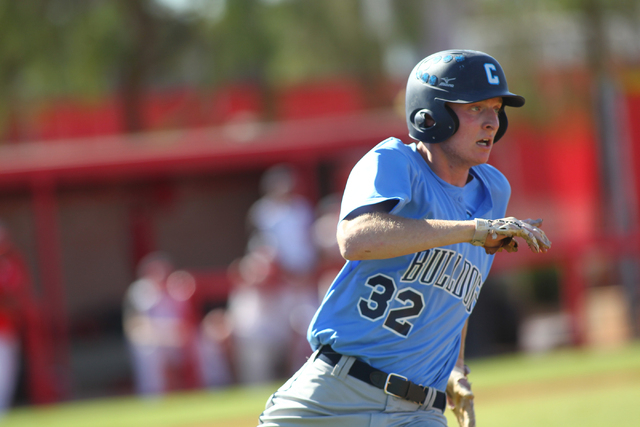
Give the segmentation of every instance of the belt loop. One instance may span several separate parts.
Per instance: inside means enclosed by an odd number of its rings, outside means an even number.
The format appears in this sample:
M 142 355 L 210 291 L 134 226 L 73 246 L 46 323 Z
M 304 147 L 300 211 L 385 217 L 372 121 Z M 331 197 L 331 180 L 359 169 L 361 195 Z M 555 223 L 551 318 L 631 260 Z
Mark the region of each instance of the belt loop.
M 334 367 L 332 371 L 332 375 L 342 379 L 345 379 L 349 373 L 349 371 L 357 358 L 350 356 L 345 356 L 343 355 L 338 362 Z
M 322 346 L 319 347 L 313 352 L 309 358 L 310 361 L 313 362 L 317 359 L 320 354 Z
M 433 406 L 436 396 L 436 390 L 430 387 L 426 387 L 425 390 L 426 395 L 425 400 L 422 404 L 419 409 L 424 410 L 431 409 Z

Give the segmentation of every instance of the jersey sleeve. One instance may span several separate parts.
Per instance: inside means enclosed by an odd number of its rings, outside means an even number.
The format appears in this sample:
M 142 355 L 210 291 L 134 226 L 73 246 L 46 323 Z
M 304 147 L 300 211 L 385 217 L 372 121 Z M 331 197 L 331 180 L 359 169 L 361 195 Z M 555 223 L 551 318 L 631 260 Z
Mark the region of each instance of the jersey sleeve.
M 381 143 L 369 152 L 355 165 L 348 178 L 342 201 L 340 216 L 341 220 L 354 210 L 360 207 L 379 203 L 388 200 L 394 200 L 398 201 L 392 212 L 396 212 L 411 200 L 411 183 L 414 173 L 409 151 L 402 142 L 396 139 L 389 139 Z

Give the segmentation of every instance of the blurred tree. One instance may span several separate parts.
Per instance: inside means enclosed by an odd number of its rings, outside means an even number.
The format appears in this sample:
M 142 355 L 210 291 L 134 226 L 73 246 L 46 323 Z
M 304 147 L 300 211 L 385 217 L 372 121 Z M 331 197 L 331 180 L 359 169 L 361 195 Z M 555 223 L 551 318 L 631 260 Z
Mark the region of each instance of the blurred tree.
M 209 27 L 204 38 L 211 40 L 213 67 L 210 80 L 217 84 L 230 81 L 249 80 L 262 86 L 268 110 L 272 93 L 278 87 L 337 76 L 347 76 L 359 81 L 371 93 L 379 89 L 383 68 L 381 40 L 367 26 L 363 16 L 364 1 L 348 0 L 328 0 L 321 2 L 304 0 L 278 1 L 252 0 L 239 0 L 227 3 L 226 11 L 219 22 Z
M 6 126 L 18 127 L 26 101 L 35 95 L 44 87 L 52 86 L 54 80 L 50 74 L 48 65 L 54 61 L 56 56 L 52 54 L 52 28 L 42 23 L 46 11 L 45 2 L 35 0 L 31 2 L 0 2 L 0 112 L 2 124 Z
M 0 90 L 2 94 L 0 109 L 4 123 L 18 128 L 12 135 L 29 137 L 21 123 L 39 103 L 53 97 L 70 97 L 99 98 L 106 94 L 119 93 L 122 104 L 123 131 L 134 132 L 145 129 L 140 107 L 141 100 L 152 78 L 158 78 L 169 73 L 189 40 L 189 26 L 184 20 L 177 20 L 150 0 L 94 0 L 89 2 L 78 0 L 32 0 L 28 2 L 0 2 Z
M 0 7 L 0 111 L 2 123 L 14 126 L 13 138 L 29 139 L 27 121 L 39 106 L 51 99 L 63 97 L 101 100 L 115 93 L 121 103 L 122 131 L 137 132 L 146 128 L 141 106 L 147 92 L 169 86 L 193 86 L 210 89 L 231 82 L 253 82 L 261 87 L 268 106 L 273 90 L 279 86 L 338 76 L 347 76 L 361 82 L 369 95 L 380 89 L 385 75 L 384 60 L 388 46 L 403 43 L 410 48 L 420 45 L 419 1 L 359 0 L 328 0 L 321 2 L 305 0 L 197 0 L 177 2 L 168 0 L 31 0 L 27 2 L 1 2 Z M 367 21 L 377 10 L 377 19 Z
M 50 7 L 55 7 L 63 18 L 58 20 L 61 40 L 60 51 L 64 60 L 60 65 L 60 74 L 67 77 L 67 93 L 75 96 L 100 95 L 107 93 L 117 93 L 122 104 L 122 114 L 123 132 L 137 132 L 146 129 L 141 107 L 145 94 L 153 80 L 161 80 L 172 73 L 191 40 L 193 33 L 188 22 L 176 18 L 152 0 L 96 0 L 89 2 L 74 0 L 49 0 Z

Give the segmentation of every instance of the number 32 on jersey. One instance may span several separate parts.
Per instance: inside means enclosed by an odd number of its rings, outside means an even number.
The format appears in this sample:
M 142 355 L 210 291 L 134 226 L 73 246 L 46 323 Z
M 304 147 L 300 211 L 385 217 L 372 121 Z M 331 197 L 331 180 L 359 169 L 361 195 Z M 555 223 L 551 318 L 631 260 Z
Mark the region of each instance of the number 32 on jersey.
M 407 337 L 411 331 L 413 324 L 410 320 L 419 317 L 425 305 L 423 295 L 414 289 L 409 287 L 397 292 L 397 286 L 392 278 L 382 274 L 378 274 L 367 279 L 366 285 L 372 288 L 371 294 L 368 299 L 360 298 L 358 305 L 358 309 L 362 317 L 372 321 L 376 321 L 386 315 L 383 326 L 387 329 L 403 337 Z M 388 310 L 390 303 L 395 300 L 403 306 Z

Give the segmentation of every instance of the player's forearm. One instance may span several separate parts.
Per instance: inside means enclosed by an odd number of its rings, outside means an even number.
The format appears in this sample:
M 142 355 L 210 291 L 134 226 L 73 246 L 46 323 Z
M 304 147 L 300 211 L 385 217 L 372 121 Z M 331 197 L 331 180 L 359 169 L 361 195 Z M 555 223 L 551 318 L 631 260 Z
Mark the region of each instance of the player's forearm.
M 406 255 L 433 248 L 457 243 L 468 242 L 472 239 L 475 229 L 474 221 L 416 220 L 383 213 L 371 213 L 361 215 L 351 220 L 342 220 L 338 232 L 338 241 L 342 256 L 348 260 L 358 260 L 383 259 Z
M 461 342 L 459 354 L 457 361 L 455 366 L 463 370 L 464 372 L 465 360 L 465 346 L 466 338 L 468 327 L 468 318 L 464 325 L 463 329 L 461 333 Z

